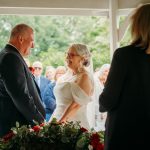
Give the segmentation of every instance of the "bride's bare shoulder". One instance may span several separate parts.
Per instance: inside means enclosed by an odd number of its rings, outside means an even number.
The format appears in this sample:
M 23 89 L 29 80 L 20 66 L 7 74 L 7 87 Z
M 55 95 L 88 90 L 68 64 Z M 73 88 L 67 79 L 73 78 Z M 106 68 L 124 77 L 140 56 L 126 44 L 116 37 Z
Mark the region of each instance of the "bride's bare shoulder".
M 82 78 L 85 78 L 86 79 L 90 78 L 90 74 L 87 70 L 83 70 L 80 74 Z

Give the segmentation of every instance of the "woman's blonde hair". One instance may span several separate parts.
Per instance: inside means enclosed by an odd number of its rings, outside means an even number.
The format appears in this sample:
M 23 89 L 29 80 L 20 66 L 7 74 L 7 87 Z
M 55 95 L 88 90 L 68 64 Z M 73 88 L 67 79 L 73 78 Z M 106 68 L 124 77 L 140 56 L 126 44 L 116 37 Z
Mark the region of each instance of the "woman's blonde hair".
M 74 47 L 77 53 L 78 54 L 84 58 L 84 60 L 83 64 L 86 68 L 87 67 L 91 64 L 90 63 L 91 54 L 87 46 L 84 44 L 76 43 L 78 44 L 72 44 L 71 47 Z
M 135 13 L 132 15 L 131 20 L 131 28 L 132 40 L 132 44 L 134 44 L 134 45 L 142 47 L 143 49 L 147 49 L 150 45 L 150 4 L 147 4 L 143 5 L 136 9 Z

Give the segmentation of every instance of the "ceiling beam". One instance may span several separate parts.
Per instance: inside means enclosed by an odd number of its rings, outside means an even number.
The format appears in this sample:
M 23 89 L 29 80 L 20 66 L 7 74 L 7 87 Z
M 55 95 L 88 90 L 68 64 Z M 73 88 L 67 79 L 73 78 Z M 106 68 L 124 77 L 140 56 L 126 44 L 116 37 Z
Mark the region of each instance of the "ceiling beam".
M 6 15 L 4 14 L 11 15 L 62 15 L 62 16 L 64 15 L 71 16 L 69 15 L 74 16 L 108 16 L 108 11 L 103 9 L 99 10 L 100 9 L 78 9 L 80 8 L 76 9 L 68 8 L 67 9 L 59 8 L 58 9 L 54 8 L 33 8 L 29 7 L 31 8 L 23 7 L 4 7 L 0 8 L 0 14 Z
M 19 14 L 24 15 L 22 14 L 29 15 L 77 15 L 81 16 L 82 15 L 95 16 L 108 15 L 109 13 L 109 0 L 41 0 L 18 0 L 0 0 L 0 14 L 10 14 L 8 15 L 15 14 Z M 150 0 L 130 0 L 130 2 L 129 2 L 125 0 L 118 0 L 118 10 L 120 13 L 121 14 L 126 15 L 132 8 L 136 8 L 138 6 L 137 5 L 150 2 Z

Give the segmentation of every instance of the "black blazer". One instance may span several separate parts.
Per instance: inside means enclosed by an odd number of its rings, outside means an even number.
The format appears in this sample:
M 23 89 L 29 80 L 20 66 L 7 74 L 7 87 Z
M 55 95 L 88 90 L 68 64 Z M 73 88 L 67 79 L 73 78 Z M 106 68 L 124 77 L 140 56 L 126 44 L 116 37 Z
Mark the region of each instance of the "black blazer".
M 38 92 L 38 90 L 32 75 L 29 70 L 23 58 L 18 51 L 17 49 L 12 46 L 8 44 L 7 44 L 4 49 L 0 52 L 0 137 L 4 135 L 9 131 L 11 127 L 15 126 L 17 120 L 21 125 L 25 124 L 29 124 L 34 125 L 34 120 L 40 123 L 44 121 L 45 115 L 45 111 L 43 105 L 42 105 L 40 96 Z
M 109 74 L 106 82 L 105 87 L 99 99 L 100 103 L 100 111 L 103 112 L 107 110 L 108 114 L 106 122 L 105 141 L 105 145 L 104 143 L 105 150 L 134 150 L 145 149 L 145 146 L 150 147 L 148 142 L 150 133 L 150 55 L 146 54 L 145 51 L 137 47 L 130 45 L 116 50 L 113 57 L 111 66 Z

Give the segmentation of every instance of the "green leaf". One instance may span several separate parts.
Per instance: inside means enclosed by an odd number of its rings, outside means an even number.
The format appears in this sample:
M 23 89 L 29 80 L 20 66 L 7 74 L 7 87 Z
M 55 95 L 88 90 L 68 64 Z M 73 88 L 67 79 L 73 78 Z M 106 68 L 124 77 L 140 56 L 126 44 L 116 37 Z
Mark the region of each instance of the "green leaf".
M 16 127 L 19 128 L 20 124 L 19 126 L 19 122 L 16 122 Z

